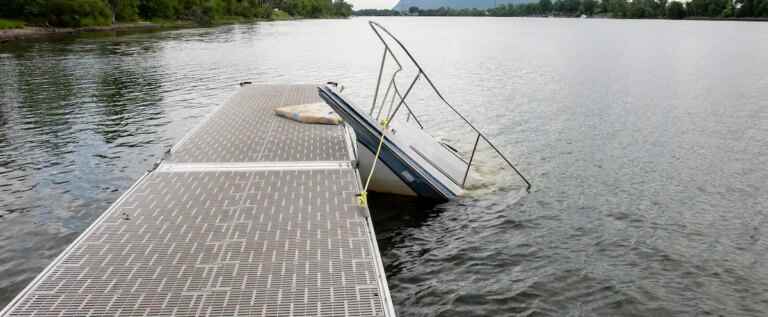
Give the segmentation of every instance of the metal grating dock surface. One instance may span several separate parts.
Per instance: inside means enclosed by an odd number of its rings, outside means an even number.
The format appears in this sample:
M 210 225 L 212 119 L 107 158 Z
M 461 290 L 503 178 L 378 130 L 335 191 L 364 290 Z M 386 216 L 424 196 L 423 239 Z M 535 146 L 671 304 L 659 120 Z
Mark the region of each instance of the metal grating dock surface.
M 350 148 L 343 146 L 351 136 L 341 128 L 322 129 L 329 141 L 341 137 L 341 156 L 329 157 L 321 152 L 285 151 L 280 158 L 291 159 L 290 153 L 298 153 L 299 158 L 345 158 L 348 164 L 335 164 L 303 162 L 294 166 L 288 161 L 273 165 L 243 162 L 233 167 L 232 162 L 219 163 L 188 161 L 182 164 L 165 161 L 154 171 L 144 176 L 92 225 L 0 314 L 4 316 L 395 316 L 393 310 L 368 210 L 357 205 L 355 196 L 360 190 L 359 175 L 349 162 Z M 257 99 L 260 93 L 271 93 L 272 98 L 283 100 L 276 91 L 299 95 L 305 93 L 307 86 L 278 86 L 273 90 L 268 86 L 242 89 L 235 99 L 245 94 Z M 243 105 L 229 102 L 195 132 L 211 131 L 209 125 L 221 113 Z M 197 143 L 186 143 L 180 148 L 193 154 Z
M 305 124 L 276 117 L 273 112 L 274 108 L 283 106 L 323 102 L 318 95 L 317 86 L 307 85 L 277 86 L 259 86 L 245 85 L 241 91 L 210 117 L 205 124 L 191 133 L 173 149 L 173 155 L 169 161 L 176 162 L 241 162 L 284 161 L 331 161 L 350 160 L 346 147 L 345 130 L 343 126 Z

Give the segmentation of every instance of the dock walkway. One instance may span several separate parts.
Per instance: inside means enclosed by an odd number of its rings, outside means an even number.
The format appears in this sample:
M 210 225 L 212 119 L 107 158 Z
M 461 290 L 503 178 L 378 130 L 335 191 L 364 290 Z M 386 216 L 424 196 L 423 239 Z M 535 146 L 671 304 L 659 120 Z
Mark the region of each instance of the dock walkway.
M 395 316 L 368 209 L 357 206 L 355 195 L 361 191 L 359 175 L 353 163 L 356 158 L 353 135 L 345 126 L 307 125 L 274 116 L 273 109 L 278 106 L 322 102 L 314 85 L 260 86 L 246 85 L 231 99 L 177 144 L 159 166 L 139 180 L 1 312 L 0 316 Z

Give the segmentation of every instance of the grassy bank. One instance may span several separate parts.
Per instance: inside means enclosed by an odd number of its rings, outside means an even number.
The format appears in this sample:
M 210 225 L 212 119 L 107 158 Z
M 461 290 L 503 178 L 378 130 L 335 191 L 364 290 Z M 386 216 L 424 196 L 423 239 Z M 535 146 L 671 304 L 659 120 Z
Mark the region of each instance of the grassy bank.
M 226 16 L 218 17 L 203 24 L 187 20 L 155 19 L 146 22 L 120 23 L 108 26 L 95 26 L 72 28 L 28 26 L 23 21 L 0 19 L 0 43 L 20 40 L 37 39 L 62 36 L 75 35 L 83 33 L 116 32 L 147 31 L 151 30 L 172 29 L 203 27 L 248 23 L 304 19 L 301 17 L 296 17 L 276 9 L 270 18 L 249 18 L 237 16 Z
M 19 27 L 13 28 L 0 28 L 0 43 L 18 40 L 32 39 L 50 37 L 72 35 L 89 32 L 106 32 L 129 31 L 154 30 L 162 28 L 162 26 L 152 23 L 142 22 L 134 23 L 117 24 L 109 26 L 99 26 L 75 28 L 57 28 L 47 27 L 25 26 L 23 24 Z
M 351 5 L 343 0 L 290 0 L 272 1 L 250 0 L 1 0 L 0 13 L 0 41 L 53 35 L 97 31 L 114 31 L 151 28 L 170 28 L 204 26 L 271 20 L 285 20 L 305 17 L 310 18 L 347 17 L 352 13 Z
M 25 27 L 25 23 L 23 21 L 13 20 L 4 19 L 0 19 L 0 30 L 13 29 L 20 29 Z

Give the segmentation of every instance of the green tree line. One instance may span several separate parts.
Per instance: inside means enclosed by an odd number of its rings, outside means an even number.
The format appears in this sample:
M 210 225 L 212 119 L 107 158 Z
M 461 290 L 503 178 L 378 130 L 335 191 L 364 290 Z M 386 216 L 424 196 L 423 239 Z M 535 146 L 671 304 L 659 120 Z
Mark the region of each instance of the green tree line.
M 0 18 L 23 20 L 29 24 L 68 27 L 103 26 L 123 22 L 131 22 L 141 20 L 180 20 L 193 21 L 200 24 L 208 24 L 222 17 L 236 17 L 270 19 L 276 8 L 294 17 L 316 18 L 325 17 L 346 17 L 352 15 L 352 6 L 343 0 L 0 0 Z
M 380 10 L 362 10 L 354 12 L 355 15 L 368 15 L 377 16 L 400 15 L 437 16 L 578 16 L 582 15 L 593 16 L 602 16 L 616 18 L 659 18 L 680 19 L 688 17 L 717 18 L 745 18 L 768 17 L 768 0 L 692 0 L 687 2 L 660 0 L 555 0 L 539 0 L 539 2 L 523 4 L 512 4 L 500 5 L 495 8 L 486 10 L 472 9 L 455 9 L 442 7 L 437 9 L 420 9 L 412 6 L 408 11 Z
M 693 0 L 686 2 L 659 0 L 601 0 L 557 0 L 553 2 L 549 0 L 541 0 L 537 3 L 514 5 L 504 5 L 487 11 L 489 15 L 496 16 L 575 16 L 584 15 L 591 16 L 596 15 L 617 18 L 662 18 L 679 19 L 688 17 L 730 18 L 735 17 L 768 17 L 768 0 Z

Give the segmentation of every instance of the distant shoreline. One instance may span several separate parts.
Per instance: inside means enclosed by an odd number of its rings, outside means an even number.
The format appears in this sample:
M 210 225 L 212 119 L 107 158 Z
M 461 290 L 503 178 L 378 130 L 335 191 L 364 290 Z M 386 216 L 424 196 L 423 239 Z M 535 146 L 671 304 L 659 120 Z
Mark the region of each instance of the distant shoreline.
M 730 17 L 732 18 L 720 17 L 687 17 L 680 19 L 660 18 L 662 17 L 650 18 L 620 18 L 601 16 L 590 16 L 585 19 L 627 20 L 672 20 L 683 21 L 687 20 L 704 21 L 730 21 L 753 22 L 768 22 L 768 17 L 746 17 L 738 18 Z M 421 16 L 415 15 L 357 15 L 353 13 L 352 17 L 374 18 L 383 17 L 425 17 L 434 18 L 457 17 L 480 18 L 486 17 L 495 18 L 550 18 L 550 16 L 530 15 L 532 16 L 494 16 L 490 15 L 480 16 L 471 16 L 453 15 L 441 16 L 425 15 Z M 582 17 L 576 16 L 551 16 L 551 18 L 579 19 Z
M 186 20 L 163 20 L 159 22 L 143 22 L 120 23 L 108 26 L 100 26 L 73 28 L 55 27 L 25 26 L 21 28 L 11 29 L 0 29 L 0 45 L 7 43 L 16 41 L 42 39 L 55 38 L 82 34 L 95 33 L 124 32 L 136 32 L 179 29 L 200 28 L 247 23 L 300 20 L 317 18 L 306 18 L 298 16 L 281 16 L 268 19 L 262 18 L 248 18 L 218 19 L 209 24 L 198 24 L 192 21 Z M 347 17 L 328 16 L 330 17 L 320 17 L 327 19 L 343 19 Z
M 92 33 L 127 32 L 135 32 L 165 30 L 197 28 L 211 27 L 244 23 L 286 21 L 312 19 L 318 19 L 290 16 L 267 19 L 260 18 L 224 19 L 215 21 L 209 25 L 205 25 L 197 24 L 191 21 L 184 20 L 174 21 L 164 21 L 159 23 L 149 22 L 120 23 L 109 26 L 101 26 L 74 28 L 52 27 L 26 26 L 22 28 L 12 29 L 0 29 L 0 45 L 15 41 L 53 38 Z M 344 19 L 348 17 L 341 17 L 332 16 L 328 17 L 320 17 L 323 19 Z
M 168 24 L 161 24 L 149 22 L 123 23 L 110 26 L 103 26 L 75 28 L 40 27 L 32 26 L 15 29 L 6 29 L 0 30 L 0 44 L 13 41 L 32 39 L 39 39 L 55 37 L 76 35 L 84 33 L 117 32 L 147 31 L 167 29 L 177 29 L 184 28 L 205 27 L 186 21 L 180 21 Z M 687 17 L 679 20 L 710 21 L 733 21 L 756 22 L 768 22 L 768 18 L 756 17 L 732 18 L 704 17 Z M 641 20 L 671 20 L 663 18 L 614 18 L 596 16 L 588 18 L 593 19 Z M 404 15 L 403 17 L 461 17 L 459 16 L 412 16 Z M 248 22 L 255 22 L 278 21 L 274 20 L 255 19 Z M 353 15 L 353 17 L 383 17 L 374 15 Z M 557 18 L 580 18 L 574 17 L 560 16 Z M 215 25 L 233 24 L 231 23 L 219 23 Z M 533 17 L 545 18 L 544 16 L 526 16 Z M 469 16 L 472 17 L 484 17 L 482 16 Z M 484 16 L 487 17 L 498 17 L 496 16 Z
M 722 18 L 714 17 L 687 17 L 682 20 L 701 20 L 724 21 L 734 21 L 757 22 L 768 22 L 768 18 L 762 17 L 754 17 L 732 18 L 726 18 L 720 17 Z
M 88 27 L 78 28 L 33 27 L 26 27 L 15 29 L 8 29 L 0 30 L 0 43 L 13 41 L 63 36 L 85 33 L 110 32 L 157 30 L 165 28 L 174 28 L 148 22 L 120 24 L 109 26 Z
M 14 41 L 51 38 L 77 35 L 81 34 L 90 33 L 125 32 L 135 32 L 178 29 L 189 28 L 199 28 L 213 26 L 227 25 L 241 23 L 265 22 L 274 21 L 293 20 L 304 19 L 299 17 L 287 17 L 289 18 L 267 19 L 261 19 L 257 18 L 249 19 L 225 20 L 215 21 L 210 25 L 200 25 L 190 21 L 168 21 L 159 23 L 149 22 L 120 23 L 109 26 L 101 26 L 74 28 L 50 27 L 26 26 L 22 28 L 12 29 L 0 29 L 0 44 L 6 43 Z

